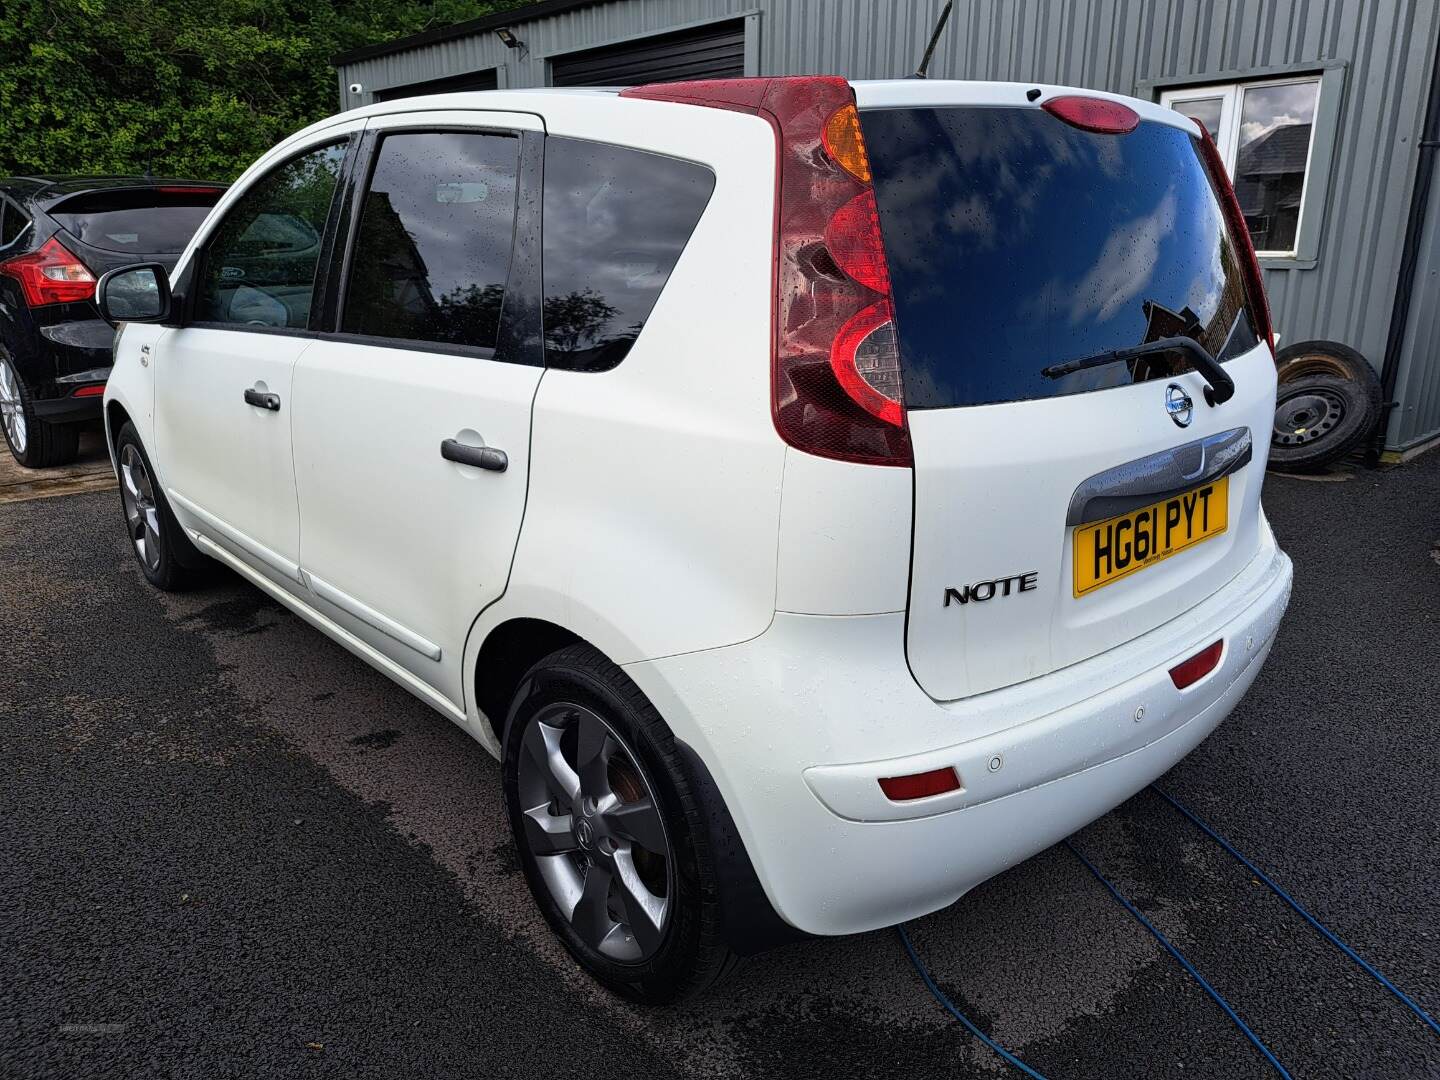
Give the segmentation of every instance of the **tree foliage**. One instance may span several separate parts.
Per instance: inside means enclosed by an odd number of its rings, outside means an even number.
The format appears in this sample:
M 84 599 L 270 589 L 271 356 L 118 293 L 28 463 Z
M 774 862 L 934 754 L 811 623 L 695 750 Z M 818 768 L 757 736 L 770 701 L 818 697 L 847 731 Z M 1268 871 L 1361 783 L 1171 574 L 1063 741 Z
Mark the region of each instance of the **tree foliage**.
M 0 173 L 139 173 L 219 180 L 232 180 L 260 153 L 292 132 L 337 110 L 338 80 L 330 59 L 338 52 L 521 5 L 520 0 L 225 0 L 0 0 Z

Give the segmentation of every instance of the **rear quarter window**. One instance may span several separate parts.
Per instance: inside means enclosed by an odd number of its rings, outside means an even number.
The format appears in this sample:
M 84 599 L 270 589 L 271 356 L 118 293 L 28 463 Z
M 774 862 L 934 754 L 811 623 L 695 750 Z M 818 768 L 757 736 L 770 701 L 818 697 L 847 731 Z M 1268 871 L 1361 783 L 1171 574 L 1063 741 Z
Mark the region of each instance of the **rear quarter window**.
M 619 365 L 639 335 L 712 194 L 715 174 L 698 164 L 620 146 L 552 136 L 546 140 L 543 216 L 544 337 L 547 366 L 582 371 L 605 371 Z
M 1044 367 L 1172 336 L 1191 336 L 1222 361 L 1259 343 L 1246 313 L 1240 263 L 1225 226 L 1220 204 L 1193 137 L 1179 128 L 1147 120 L 1126 135 L 1083 132 L 1036 107 L 945 107 L 866 110 L 862 116 L 895 301 L 907 408 L 951 407 L 1042 398 L 1097 390 L 1188 370 L 1184 354 L 1160 354 L 1047 379 Z
M 0 199 L 0 249 L 8 248 L 17 242 L 30 224 L 30 219 L 18 206 L 5 199 Z

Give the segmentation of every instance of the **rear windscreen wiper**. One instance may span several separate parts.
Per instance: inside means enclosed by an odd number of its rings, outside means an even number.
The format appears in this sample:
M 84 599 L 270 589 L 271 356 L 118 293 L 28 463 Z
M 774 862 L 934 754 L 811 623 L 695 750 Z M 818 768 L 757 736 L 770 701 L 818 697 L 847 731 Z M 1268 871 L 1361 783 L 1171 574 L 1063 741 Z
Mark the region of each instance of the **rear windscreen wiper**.
M 1080 371 L 1111 364 L 1136 360 L 1159 353 L 1174 351 L 1188 353 L 1194 367 L 1207 381 L 1204 395 L 1208 405 L 1215 406 L 1226 401 L 1234 395 L 1234 383 L 1218 361 L 1200 343 L 1189 337 L 1174 336 L 1159 339 L 1126 349 L 1112 350 L 1046 367 L 1040 373 L 1047 378 L 1058 378 Z

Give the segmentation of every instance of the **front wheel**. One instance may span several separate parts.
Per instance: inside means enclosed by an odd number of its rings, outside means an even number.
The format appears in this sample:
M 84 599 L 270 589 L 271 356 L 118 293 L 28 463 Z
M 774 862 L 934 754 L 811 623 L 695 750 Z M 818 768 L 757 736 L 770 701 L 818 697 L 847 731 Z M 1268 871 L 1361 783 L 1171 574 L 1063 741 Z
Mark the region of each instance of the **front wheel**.
M 204 561 L 175 519 L 154 475 L 153 469 L 133 425 L 127 421 L 122 427 L 116 440 L 116 458 L 122 506 L 127 533 L 133 551 L 147 580 L 162 591 L 177 591 L 194 583 L 195 575 L 191 567 Z
M 606 986 L 629 999 L 658 1004 L 693 997 L 730 972 L 738 961 L 721 939 L 716 873 L 699 808 L 672 734 L 646 698 L 624 673 L 591 647 L 577 644 L 550 655 L 526 674 L 509 713 L 504 760 L 505 796 L 519 854 L 531 891 L 549 924 L 578 963 Z

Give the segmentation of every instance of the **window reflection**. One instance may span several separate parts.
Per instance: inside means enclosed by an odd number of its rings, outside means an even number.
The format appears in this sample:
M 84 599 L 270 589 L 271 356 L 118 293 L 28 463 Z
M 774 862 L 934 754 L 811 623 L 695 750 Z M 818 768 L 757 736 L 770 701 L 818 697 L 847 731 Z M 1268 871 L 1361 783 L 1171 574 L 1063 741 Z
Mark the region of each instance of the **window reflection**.
M 334 144 L 300 155 L 253 184 L 226 214 L 207 245 L 196 312 L 197 321 L 281 328 L 304 328 L 308 324 L 313 288 L 325 224 L 344 154 L 344 144 Z
M 547 139 L 543 229 L 545 350 L 547 366 L 590 371 L 608 370 L 619 364 L 637 338 L 710 197 L 715 178 L 709 169 L 697 164 L 617 146 L 551 136 Z
M 1123 137 L 1089 133 L 1062 123 L 1039 109 L 974 108 L 872 110 L 862 113 L 896 308 L 908 406 L 948 407 L 1040 398 L 1095 390 L 1189 369 L 1186 355 L 1167 353 L 1047 378 L 1046 367 L 1172 336 L 1190 336 L 1221 358 L 1253 344 L 1239 268 L 1216 197 L 1192 137 L 1175 127 L 1147 121 Z
M 1201 124 L 1206 130 L 1212 139 L 1218 142 L 1224 99 L 1219 97 L 1179 101 L 1172 105 L 1176 110 Z
M 515 211 L 518 139 L 507 135 L 471 133 L 414 133 L 388 136 L 381 142 L 377 162 L 363 206 L 342 320 L 344 332 L 423 342 L 494 348 L 511 256 Z
M 1244 91 L 1233 181 L 1256 250 L 1286 252 L 1295 250 L 1319 82 L 1307 82 L 1250 88 Z

